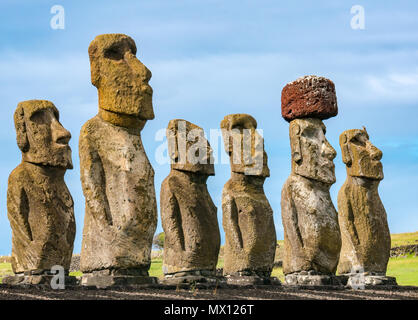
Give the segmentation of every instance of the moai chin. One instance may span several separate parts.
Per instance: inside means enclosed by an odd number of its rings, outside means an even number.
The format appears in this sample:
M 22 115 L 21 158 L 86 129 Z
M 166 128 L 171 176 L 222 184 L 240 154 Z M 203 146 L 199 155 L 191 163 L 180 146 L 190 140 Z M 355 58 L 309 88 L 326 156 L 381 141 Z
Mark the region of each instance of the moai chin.
M 13 170 L 9 177 L 7 195 L 7 204 L 8 216 L 12 230 L 12 268 L 15 276 L 3 278 L 3 283 L 14 284 L 49 284 L 52 278 L 51 267 L 56 266 L 61 266 L 67 276 L 71 260 L 76 229 L 72 197 L 65 183 L 64 178 L 66 170 L 73 168 L 69 143 L 71 135 L 59 122 L 59 112 L 52 102 L 44 100 L 30 100 L 19 103 L 14 114 L 14 118 L 17 137 L 17 143 L 22 153 L 22 163 Z M 67 284 L 76 280 L 72 277 L 66 277 Z
M 334 84 L 328 79 L 315 76 L 306 76 L 286 85 L 282 92 L 282 114 L 285 119 L 290 122 L 289 130 L 292 164 L 291 174 L 283 186 L 281 199 L 282 219 L 284 230 L 284 249 L 283 270 L 287 284 L 304 285 L 322 285 L 339 284 L 339 280 L 335 276 L 341 245 L 341 237 L 338 222 L 337 213 L 330 197 L 329 189 L 336 179 L 333 160 L 336 156 L 336 152 L 325 137 L 326 128 L 322 121 L 337 114 L 337 104 Z
M 217 217 L 217 209 L 212 200 L 207 188 L 206 182 L 208 177 L 215 174 L 212 155 L 212 150 L 204 135 L 203 129 L 187 121 L 180 119 L 170 120 L 167 129 L 167 136 L 171 165 L 171 172 L 162 183 L 160 195 L 161 219 L 165 235 L 163 265 L 164 278 L 163 282 L 169 284 L 199 282 L 211 283 L 216 280 L 216 267 L 220 246 L 220 235 Z
M 386 277 L 387 266 L 390 255 L 391 241 L 386 212 L 378 193 L 378 186 L 383 177 L 383 169 L 381 161 L 382 152 L 370 142 L 368 133 L 365 128 L 344 131 L 340 136 L 340 143 L 343 161 L 346 165 L 347 178 L 339 192 L 338 197 L 339 222 L 342 239 L 342 245 L 340 259 L 337 273 L 349 276 L 348 283 L 351 287 L 370 285 L 396 285 L 396 279 L 392 277 Z
M 147 276 L 151 261 L 150 256 L 153 236 L 157 222 L 157 211 L 154 184 L 154 172 L 143 147 L 140 133 L 147 120 L 153 119 L 152 90 L 148 83 L 152 74 L 136 57 L 136 46 L 132 38 L 122 34 L 104 34 L 96 37 L 91 43 L 88 50 L 90 59 L 92 84 L 98 89 L 99 103 L 98 115 L 86 122 L 81 130 L 79 144 L 81 179 L 86 205 L 81 256 L 81 269 L 83 273 L 82 285 L 110 286 L 121 281 L 125 284 L 154 283 L 157 279 Z
M 230 157 L 231 169 L 231 179 L 225 184 L 222 195 L 223 225 L 225 235 L 224 258 L 224 273 L 229 283 L 240 284 L 262 284 L 271 283 L 270 275 L 273 267 L 276 245 L 276 234 L 273 217 L 273 212 L 264 192 L 263 185 L 266 178 L 270 175 L 267 163 L 267 155 L 264 149 L 264 142 L 262 137 L 257 131 L 257 122 L 253 117 L 247 114 L 231 114 L 224 118 L 221 124 L 225 150 Z

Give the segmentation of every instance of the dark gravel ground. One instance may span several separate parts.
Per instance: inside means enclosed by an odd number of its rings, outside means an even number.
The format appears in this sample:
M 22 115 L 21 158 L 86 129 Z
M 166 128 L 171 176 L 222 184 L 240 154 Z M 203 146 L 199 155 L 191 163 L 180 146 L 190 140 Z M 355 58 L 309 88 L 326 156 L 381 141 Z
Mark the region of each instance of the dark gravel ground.
M 127 288 L 95 289 L 80 287 L 68 287 L 64 290 L 54 290 L 44 287 L 13 287 L 6 285 L 0 285 L 0 300 L 307 300 L 383 300 L 418 300 L 418 287 L 406 287 L 384 288 L 360 290 L 355 290 L 340 288 L 326 288 L 310 287 L 298 288 L 287 286 L 282 286 L 276 287 L 272 286 L 237 288 L 217 288 L 205 289 L 201 288 L 193 289 L 163 288 Z

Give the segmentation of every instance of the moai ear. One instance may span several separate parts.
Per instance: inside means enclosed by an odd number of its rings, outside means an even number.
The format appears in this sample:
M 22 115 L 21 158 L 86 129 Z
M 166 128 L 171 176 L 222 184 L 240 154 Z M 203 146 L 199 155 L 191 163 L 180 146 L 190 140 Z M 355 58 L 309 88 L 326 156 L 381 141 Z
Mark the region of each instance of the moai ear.
M 365 126 L 363 126 L 363 130 L 365 133 L 367 137 L 367 139 L 370 139 L 369 135 Z
M 299 164 L 302 162 L 302 156 L 300 144 L 300 132 L 301 130 L 299 125 L 298 124 L 294 124 L 291 128 L 292 154 L 292 160 Z
M 342 159 L 345 165 L 346 164 L 347 166 L 351 166 L 352 162 L 351 155 L 349 151 L 348 142 L 348 140 L 346 134 L 343 134 L 340 138 L 340 144 L 342 152 Z
M 100 57 L 98 57 L 98 49 L 97 45 L 93 40 L 88 49 L 89 56 L 90 60 L 91 76 L 91 83 L 97 88 L 98 88 L 100 79 L 99 61 Z
M 27 135 L 26 126 L 24 116 L 24 110 L 22 106 L 18 106 L 18 107 L 14 114 L 14 119 L 16 132 L 16 136 L 17 142 L 19 149 L 23 152 L 27 152 L 29 149 L 29 143 Z
M 171 130 L 167 130 L 167 134 L 168 152 L 169 156 L 173 163 L 177 163 L 178 161 L 179 156 L 178 149 L 177 141 L 175 132 Z

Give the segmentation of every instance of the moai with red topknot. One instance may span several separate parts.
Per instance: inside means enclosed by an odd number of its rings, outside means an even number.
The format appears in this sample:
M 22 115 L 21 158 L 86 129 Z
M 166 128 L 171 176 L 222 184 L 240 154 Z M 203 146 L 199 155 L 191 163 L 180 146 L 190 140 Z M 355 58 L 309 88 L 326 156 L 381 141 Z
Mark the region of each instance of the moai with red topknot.
M 284 230 L 284 249 L 283 270 L 287 284 L 296 285 L 335 285 L 341 283 L 335 275 L 337 268 L 341 246 L 341 238 L 337 213 L 331 199 L 329 189 L 336 180 L 333 160 L 336 156 L 336 152 L 325 137 L 326 128 L 322 120 L 335 116 L 338 112 L 336 95 L 334 83 L 326 78 L 315 76 L 306 76 L 286 85 L 282 91 L 282 117 L 290 123 L 289 130 L 292 162 L 291 173 L 283 187 L 281 198 L 282 219 Z

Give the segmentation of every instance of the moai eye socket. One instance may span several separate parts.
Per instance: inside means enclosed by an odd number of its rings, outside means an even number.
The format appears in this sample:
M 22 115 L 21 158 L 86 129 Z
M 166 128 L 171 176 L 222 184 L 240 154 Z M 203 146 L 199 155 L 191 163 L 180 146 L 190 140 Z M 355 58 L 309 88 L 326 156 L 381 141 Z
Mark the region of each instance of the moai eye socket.
M 302 135 L 303 137 L 312 138 L 316 137 L 317 133 L 317 130 L 316 129 L 311 127 L 308 127 L 304 129 L 301 135 Z
M 124 56 L 124 52 L 122 52 L 121 48 L 115 47 L 109 47 L 111 48 L 107 48 L 104 52 L 104 57 L 108 59 L 115 60 L 122 60 Z
M 365 140 L 363 135 L 355 135 L 350 141 L 350 143 L 352 143 L 356 145 L 364 147 L 365 145 Z
M 31 121 L 37 124 L 46 124 L 48 121 L 47 117 L 47 113 L 46 110 L 42 109 L 44 110 L 39 110 L 33 113 L 30 117 L 30 121 Z

